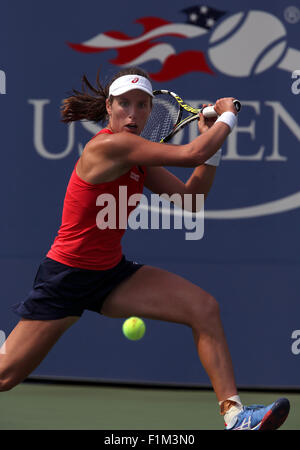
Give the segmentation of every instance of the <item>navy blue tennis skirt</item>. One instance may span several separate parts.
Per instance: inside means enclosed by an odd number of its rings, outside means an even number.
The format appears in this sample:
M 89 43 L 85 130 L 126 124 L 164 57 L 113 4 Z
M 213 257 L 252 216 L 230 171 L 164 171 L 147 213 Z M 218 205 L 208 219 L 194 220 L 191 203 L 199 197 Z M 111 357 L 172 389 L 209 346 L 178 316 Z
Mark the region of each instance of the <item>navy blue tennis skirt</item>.
M 65 265 L 46 257 L 42 261 L 38 269 L 33 285 L 32 289 L 25 300 L 12 306 L 13 311 L 18 315 L 24 318 L 38 320 L 47 320 L 63 318 L 69 316 L 81 316 L 85 310 L 95 311 L 101 314 L 102 305 L 110 292 L 119 284 L 134 273 L 144 265 L 129 261 L 123 256 L 121 261 L 114 267 L 110 269 L 101 271 L 76 268 Z

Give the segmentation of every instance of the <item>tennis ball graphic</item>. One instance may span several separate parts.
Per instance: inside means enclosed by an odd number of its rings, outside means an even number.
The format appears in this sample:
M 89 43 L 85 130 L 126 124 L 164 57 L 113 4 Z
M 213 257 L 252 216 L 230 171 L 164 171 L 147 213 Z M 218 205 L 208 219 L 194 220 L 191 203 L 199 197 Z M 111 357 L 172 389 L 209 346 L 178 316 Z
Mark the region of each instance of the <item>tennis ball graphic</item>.
M 287 44 L 286 39 L 286 31 L 282 23 L 276 17 L 269 13 L 261 11 L 254 10 L 247 13 L 241 12 L 235 14 L 226 19 L 215 29 L 210 38 L 208 55 L 215 68 L 221 72 L 230 76 L 243 77 L 263 72 L 279 61 L 286 49 Z

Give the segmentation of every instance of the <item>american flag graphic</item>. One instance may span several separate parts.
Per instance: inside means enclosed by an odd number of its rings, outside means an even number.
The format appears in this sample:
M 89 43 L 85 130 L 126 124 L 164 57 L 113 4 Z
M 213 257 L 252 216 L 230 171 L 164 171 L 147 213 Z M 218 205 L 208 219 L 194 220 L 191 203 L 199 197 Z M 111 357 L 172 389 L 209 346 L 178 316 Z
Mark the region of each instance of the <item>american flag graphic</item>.
M 90 39 L 81 43 L 67 43 L 72 49 L 79 52 L 90 53 L 102 52 L 113 49 L 117 51 L 117 57 L 109 62 L 120 67 L 140 66 L 152 60 L 158 60 L 162 66 L 158 73 L 148 73 L 153 81 L 162 82 L 170 80 L 191 72 L 204 72 L 210 74 L 214 74 L 206 61 L 205 54 L 201 51 L 190 50 L 177 53 L 173 45 L 167 42 L 163 42 L 163 38 L 172 37 L 176 37 L 182 39 L 190 39 L 197 38 L 204 35 L 210 31 L 225 12 L 204 5 L 188 7 L 180 12 L 186 15 L 186 23 L 173 23 L 158 17 L 146 17 L 140 18 L 134 22 L 143 26 L 143 30 L 142 34 L 136 37 L 131 37 L 120 31 L 109 31 L 101 33 Z

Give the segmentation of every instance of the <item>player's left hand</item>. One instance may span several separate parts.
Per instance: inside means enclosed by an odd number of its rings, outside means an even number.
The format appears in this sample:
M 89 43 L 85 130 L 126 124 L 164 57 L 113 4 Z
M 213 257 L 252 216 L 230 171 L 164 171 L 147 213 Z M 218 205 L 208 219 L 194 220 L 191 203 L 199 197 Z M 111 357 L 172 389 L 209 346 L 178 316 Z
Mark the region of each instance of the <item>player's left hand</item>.
M 198 123 L 198 127 L 200 134 L 202 134 L 208 130 L 215 122 L 217 119 L 217 117 L 215 117 L 205 118 L 201 112 L 199 115 Z M 204 104 L 203 107 L 210 106 L 212 106 L 212 104 L 206 105 L 208 104 Z

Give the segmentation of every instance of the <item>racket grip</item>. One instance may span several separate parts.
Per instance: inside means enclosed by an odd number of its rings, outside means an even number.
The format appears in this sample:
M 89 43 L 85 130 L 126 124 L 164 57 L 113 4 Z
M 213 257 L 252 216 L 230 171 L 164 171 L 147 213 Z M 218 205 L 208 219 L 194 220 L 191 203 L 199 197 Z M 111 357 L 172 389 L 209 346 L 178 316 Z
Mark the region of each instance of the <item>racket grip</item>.
M 201 112 L 204 116 L 205 117 L 207 118 L 216 117 L 218 116 L 214 108 L 214 106 L 208 106 L 204 108 L 202 108 Z
M 207 106 L 209 107 L 202 108 L 201 113 L 207 118 L 216 117 L 218 116 L 214 108 L 214 106 Z M 241 102 L 238 100 L 234 100 L 233 103 L 238 113 L 240 111 L 241 107 Z

